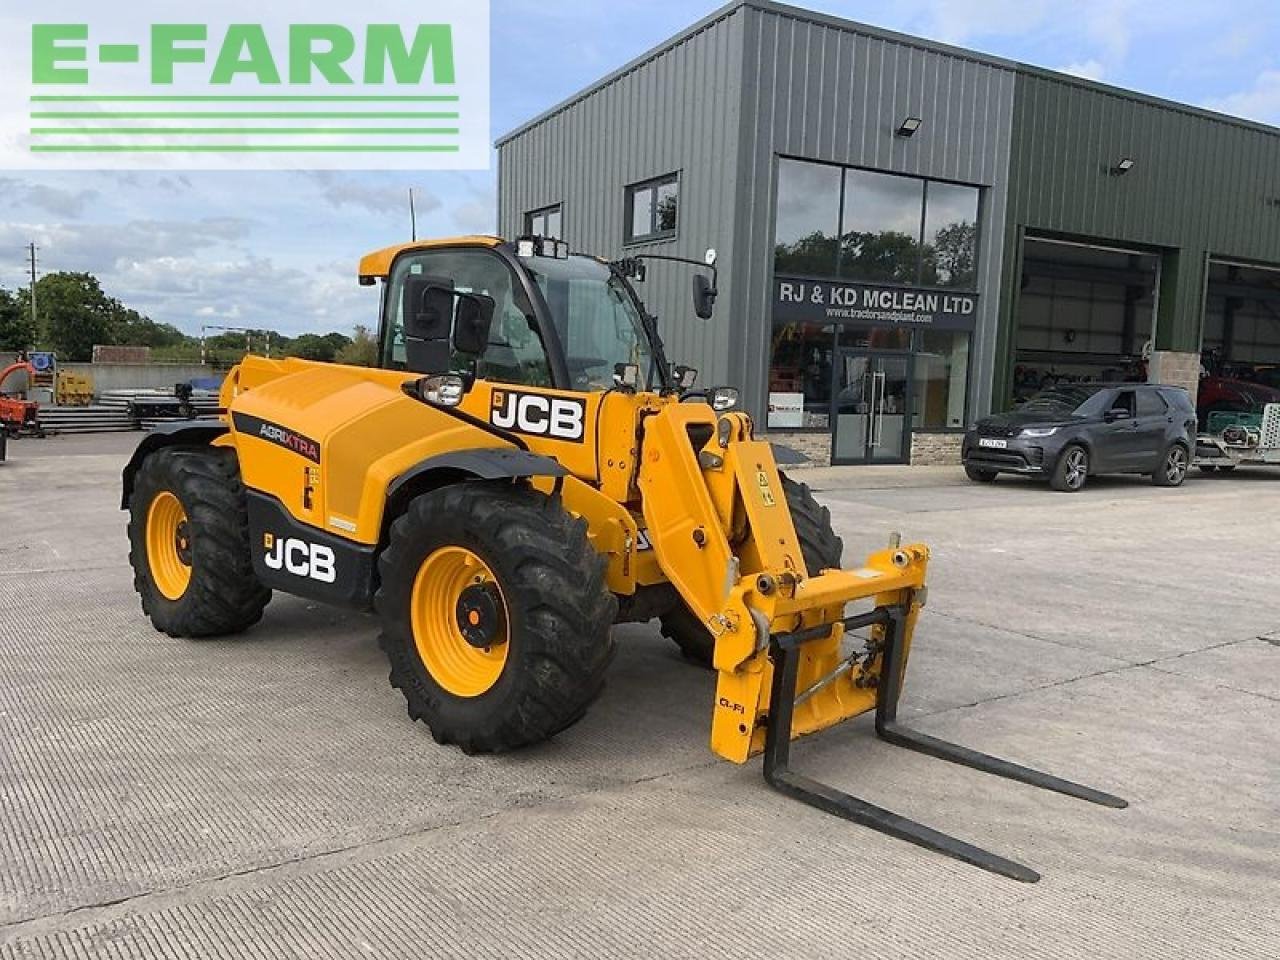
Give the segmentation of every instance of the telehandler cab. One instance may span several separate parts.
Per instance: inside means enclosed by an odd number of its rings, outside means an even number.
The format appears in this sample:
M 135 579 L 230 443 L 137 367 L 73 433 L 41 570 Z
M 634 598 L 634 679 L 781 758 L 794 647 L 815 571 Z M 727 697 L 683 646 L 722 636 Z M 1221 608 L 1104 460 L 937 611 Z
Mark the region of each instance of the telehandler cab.
M 893 744 L 1103 805 L 1122 808 L 1124 800 L 903 728 L 895 715 L 914 625 L 925 600 L 926 546 L 892 541 L 853 569 L 841 569 L 842 542 L 806 486 L 779 474 L 770 444 L 756 438 L 731 389 L 694 390 L 695 371 L 668 363 L 657 326 L 633 290 L 653 256 L 612 263 L 570 252 L 561 240 L 470 237 L 395 246 L 365 256 L 358 271 L 361 284 L 383 283 L 379 369 L 249 356 L 229 373 L 222 390 L 223 417 L 155 430 L 142 441 L 123 474 L 135 586 L 155 627 L 172 636 L 199 638 L 242 632 L 259 620 L 273 590 L 378 611 L 392 682 L 438 742 L 474 752 L 507 750 L 548 738 L 580 719 L 601 688 L 612 650 L 611 625 L 656 618 L 686 656 L 717 670 L 710 747 L 737 764 L 763 751 L 765 777 L 774 788 L 821 809 L 1020 881 L 1039 879 L 1034 871 L 797 774 L 787 765 L 790 740 L 874 709 L 877 734 Z M 695 313 L 709 317 L 716 296 L 714 253 L 694 277 Z

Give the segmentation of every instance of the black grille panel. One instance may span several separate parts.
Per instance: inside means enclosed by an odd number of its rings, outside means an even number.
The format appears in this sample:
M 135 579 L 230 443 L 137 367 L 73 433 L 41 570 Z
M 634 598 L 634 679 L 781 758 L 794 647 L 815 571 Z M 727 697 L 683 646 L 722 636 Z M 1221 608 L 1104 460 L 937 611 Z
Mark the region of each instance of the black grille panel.
M 1000 424 L 979 422 L 977 425 L 976 432 L 978 436 L 1009 438 L 1014 437 L 1021 429 Z

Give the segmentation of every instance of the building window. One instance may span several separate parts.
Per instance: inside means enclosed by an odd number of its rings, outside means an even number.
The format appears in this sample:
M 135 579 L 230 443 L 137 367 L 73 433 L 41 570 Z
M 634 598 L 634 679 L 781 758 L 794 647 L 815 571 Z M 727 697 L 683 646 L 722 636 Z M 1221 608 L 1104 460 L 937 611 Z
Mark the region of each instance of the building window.
M 922 245 L 922 284 L 928 286 L 971 289 L 976 287 L 976 275 L 979 192 L 977 188 L 938 182 L 928 182 L 926 186 L 924 233 Z
M 840 240 L 839 278 L 862 282 L 913 285 L 919 281 L 921 227 L 924 195 L 924 181 L 914 178 L 850 169 L 845 171 L 845 188 Z
M 646 242 L 675 237 L 678 220 L 679 188 L 678 174 L 671 175 L 630 186 L 626 191 L 626 209 L 627 213 L 626 238 L 627 243 Z
M 966 425 L 966 404 L 969 361 L 970 334 L 966 332 L 919 330 L 914 365 L 913 429 L 920 430 L 961 429 Z
M 772 332 L 772 350 L 769 385 L 769 404 L 767 425 L 771 429 L 828 429 L 834 343 L 834 328 L 830 325 L 792 323 L 775 326 Z
M 980 188 L 895 174 L 779 158 L 775 237 L 775 275 L 842 279 L 854 282 L 976 290 Z
M 780 159 L 778 181 L 777 218 L 775 233 L 775 270 L 776 274 L 821 277 L 835 276 L 839 231 L 841 184 L 841 167 L 787 159 Z
M 525 214 L 525 231 L 526 235 L 558 239 L 562 238 L 561 230 L 562 222 L 561 205 L 557 204 L 530 212 Z

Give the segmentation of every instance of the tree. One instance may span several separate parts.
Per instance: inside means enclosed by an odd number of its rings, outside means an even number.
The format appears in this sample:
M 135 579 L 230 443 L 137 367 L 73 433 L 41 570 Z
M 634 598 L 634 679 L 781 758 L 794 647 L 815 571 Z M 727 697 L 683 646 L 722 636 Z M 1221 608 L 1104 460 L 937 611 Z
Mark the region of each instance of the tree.
M 308 360 L 333 362 L 338 352 L 352 342 L 350 338 L 337 332 L 324 335 L 306 333 L 294 338 L 283 351 L 286 355 Z
M 0 287 L 0 350 L 12 351 L 27 350 L 33 346 L 36 339 L 36 331 L 29 312 L 20 298 Z
M 844 234 L 841 239 L 841 263 L 843 272 L 863 282 L 913 284 L 917 283 L 917 269 L 920 253 L 920 245 L 914 237 L 898 231 L 887 230 L 878 232 L 852 232 Z
M 970 221 L 957 221 L 939 229 L 934 244 L 924 246 L 924 279 L 926 284 L 965 287 L 972 286 L 976 278 L 976 257 L 977 224 Z
M 360 325 L 356 325 L 352 341 L 339 350 L 336 355 L 335 362 L 343 364 L 370 367 L 376 366 L 378 361 L 378 343 L 367 327 Z
M 120 305 L 105 295 L 98 280 L 90 274 L 58 272 L 45 275 L 37 282 L 36 293 L 40 314 L 46 326 L 48 341 L 62 361 L 86 361 L 91 359 L 93 345 L 111 343 L 113 322 Z

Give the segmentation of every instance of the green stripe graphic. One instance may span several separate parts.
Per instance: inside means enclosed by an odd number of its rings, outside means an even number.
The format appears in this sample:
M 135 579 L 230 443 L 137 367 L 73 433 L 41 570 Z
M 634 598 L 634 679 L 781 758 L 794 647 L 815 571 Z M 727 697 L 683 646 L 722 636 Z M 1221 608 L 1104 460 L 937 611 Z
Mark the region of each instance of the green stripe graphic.
M 459 115 L 454 112 L 234 112 L 49 112 L 35 111 L 30 114 L 32 119 L 252 119 L 309 119 L 313 118 L 328 119 L 457 119 Z
M 53 153 L 58 152 L 77 153 L 155 152 L 251 153 L 322 152 L 440 152 L 460 152 L 458 145 L 310 145 L 288 144 L 258 145 L 167 145 L 149 144 L 127 145 L 59 145 L 44 144 L 31 146 L 31 152 Z
M 174 128 L 106 127 L 42 127 L 30 129 L 30 134 L 39 136 L 52 135 L 182 135 L 357 135 L 365 134 L 386 135 L 457 135 L 460 128 L 377 127 L 325 128 L 283 127 L 178 127 Z
M 268 102 L 457 102 L 459 97 L 453 96 L 401 95 L 162 95 L 40 95 L 29 98 L 33 102 L 211 102 L 215 103 Z

